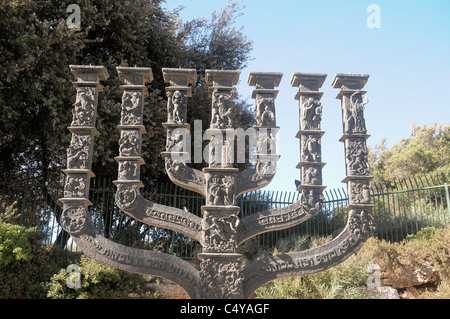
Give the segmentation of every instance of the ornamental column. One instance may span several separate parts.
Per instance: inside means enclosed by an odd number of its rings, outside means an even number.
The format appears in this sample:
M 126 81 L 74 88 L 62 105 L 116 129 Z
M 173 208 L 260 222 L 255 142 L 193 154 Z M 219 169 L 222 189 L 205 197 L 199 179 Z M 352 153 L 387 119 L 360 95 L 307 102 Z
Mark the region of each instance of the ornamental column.
M 140 165 L 145 163 L 141 156 L 142 136 L 146 131 L 143 122 L 143 117 L 144 97 L 149 94 L 145 84 L 153 81 L 153 76 L 151 68 L 135 67 L 117 67 L 119 78 L 123 84 L 120 87 L 123 93 L 122 98 L 122 102 L 121 119 L 118 128 L 120 130 L 119 151 L 119 156 L 114 158 L 118 163 L 118 180 L 113 182 L 117 186 L 116 199 L 116 203 L 123 209 L 129 209 L 136 198 L 140 188 L 144 186 L 140 180 Z
M 301 171 L 301 184 L 296 189 L 302 193 L 302 205 L 305 211 L 313 216 L 321 210 L 323 202 L 323 190 L 327 187 L 322 185 L 322 169 L 326 164 L 322 162 L 321 151 L 321 138 L 325 132 L 321 130 L 322 106 L 320 100 L 323 94 L 319 90 L 322 86 L 326 78 L 327 74 L 298 73 L 294 73 L 291 82 L 291 86 L 300 88 L 295 97 L 299 101 L 300 121 L 300 129 L 295 137 L 300 138 L 300 149 L 301 159 L 297 166 Z
M 60 224 L 68 233 L 75 234 L 81 231 L 89 218 L 88 211 L 88 206 L 92 205 L 89 199 L 90 178 L 96 177 L 91 169 L 92 158 L 93 154 L 94 137 L 100 135 L 95 126 L 98 101 L 98 93 L 102 91 L 102 87 L 99 81 L 105 81 L 109 78 L 109 74 L 103 66 L 87 66 L 71 65 L 70 69 L 77 79 L 73 84 L 77 91 L 76 100 L 72 111 L 73 119 L 68 129 L 72 134 L 70 145 L 67 151 L 67 169 L 63 170 L 66 176 L 64 191 L 64 197 L 59 200 L 63 203 L 63 212 L 60 218 Z
M 370 188 L 373 177 L 370 173 L 368 160 L 369 152 L 365 141 L 371 136 L 367 135 L 364 116 L 364 109 L 369 100 L 365 97 L 366 91 L 362 91 L 370 75 L 336 74 L 332 82 L 332 86 L 341 90 L 336 98 L 341 100 L 343 127 L 343 135 L 340 141 L 344 143 L 345 148 L 346 166 L 346 178 L 342 181 L 347 184 L 349 199 L 349 204 L 346 208 L 349 212 L 350 227 L 360 236 L 367 237 L 371 236 L 375 230 L 375 225 L 373 221 L 373 207 L 370 196 Z
M 279 91 L 274 89 L 280 85 L 283 74 L 276 72 L 250 72 L 248 80 L 248 84 L 255 87 L 252 93 L 252 97 L 256 103 L 256 126 L 252 127 L 256 130 L 256 163 L 257 174 L 262 175 L 274 175 L 276 168 L 276 163 L 281 156 L 277 154 L 276 145 L 277 134 L 280 128 L 276 124 L 276 117 L 275 100 Z
M 167 122 L 162 124 L 164 129 L 167 133 L 166 146 L 166 151 L 162 153 L 162 157 L 168 161 L 170 161 L 170 165 L 183 162 L 190 160 L 190 140 L 187 139 L 187 132 L 190 131 L 190 126 L 187 122 L 187 114 L 188 98 L 192 96 L 192 89 L 191 85 L 195 84 L 197 80 L 197 74 L 195 69 L 167 68 L 162 69 L 165 84 L 169 82 L 170 86 L 166 87 L 166 95 L 168 100 L 167 107 Z

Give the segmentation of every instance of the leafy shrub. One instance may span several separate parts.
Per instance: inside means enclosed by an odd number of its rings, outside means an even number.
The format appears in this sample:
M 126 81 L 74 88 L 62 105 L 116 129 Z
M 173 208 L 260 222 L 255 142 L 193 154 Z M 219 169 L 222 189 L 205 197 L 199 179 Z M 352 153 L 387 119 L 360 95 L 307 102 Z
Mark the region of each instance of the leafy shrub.
M 137 294 L 141 297 L 152 298 L 158 298 L 160 294 L 148 290 L 145 285 L 150 282 L 152 278 L 119 270 L 82 255 L 78 266 L 81 273 L 80 280 L 80 288 L 76 289 L 68 288 L 67 281 L 69 274 L 66 269 L 62 269 L 52 277 L 49 286 L 47 297 L 55 299 L 106 299 L 127 298 L 130 293 Z
M 56 298 L 119 298 L 126 297 L 129 292 L 141 293 L 143 297 L 156 298 L 158 294 L 144 290 L 144 285 L 150 279 L 140 275 L 124 272 L 99 263 L 88 258 L 79 253 L 70 252 L 57 247 L 42 244 L 43 235 L 34 229 L 8 223 L 4 219 L 0 219 L 0 299 L 33 299 Z M 82 288 L 76 290 L 67 288 L 67 266 L 73 264 L 80 264 L 82 271 Z
M 0 299 L 33 298 L 46 298 L 46 287 L 48 280 L 64 266 L 73 263 L 79 256 L 79 255 L 48 246 L 42 245 L 42 235 L 37 232 L 34 228 L 29 228 L 0 221 Z
M 0 221 L 0 270 L 4 270 L 8 267 L 13 268 L 19 266 L 22 262 L 26 262 L 32 260 L 31 245 L 28 239 L 33 230 L 17 225 L 7 223 Z

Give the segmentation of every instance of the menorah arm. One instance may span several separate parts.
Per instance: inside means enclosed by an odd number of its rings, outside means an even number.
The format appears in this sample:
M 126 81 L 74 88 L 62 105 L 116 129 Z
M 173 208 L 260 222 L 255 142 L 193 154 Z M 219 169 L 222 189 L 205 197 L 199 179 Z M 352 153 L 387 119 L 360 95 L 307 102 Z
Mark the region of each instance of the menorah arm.
M 262 233 L 284 229 L 292 227 L 301 223 L 315 215 L 319 211 L 317 210 L 308 211 L 303 208 L 304 204 L 301 199 L 290 205 L 285 207 L 267 210 L 254 214 L 248 216 L 242 219 L 241 220 L 238 230 L 238 243 L 240 244 L 254 236 Z
M 169 177 L 172 182 L 177 185 L 186 189 L 191 190 L 200 194 L 203 196 L 206 196 L 206 191 L 205 187 L 206 183 L 205 178 L 203 172 L 196 169 L 190 167 L 183 161 L 178 161 L 174 160 L 168 155 L 165 159 L 165 167 Z
M 200 242 L 201 241 L 202 219 L 199 217 L 191 213 L 184 210 L 155 203 L 146 199 L 141 195 L 139 194 L 138 185 L 130 183 L 120 183 L 116 182 L 118 189 L 116 193 L 116 202 L 119 208 L 123 210 L 129 216 L 146 224 L 162 228 L 173 230 L 186 235 Z
M 294 276 L 300 276 L 319 272 L 330 268 L 342 262 L 358 251 L 369 237 L 373 235 L 375 228 L 373 222 L 372 212 L 368 209 L 360 212 L 351 209 L 347 224 L 343 231 L 335 238 L 326 244 L 308 250 L 283 254 L 272 256 L 259 260 L 248 266 L 243 270 L 244 278 L 243 286 L 244 292 L 244 298 L 248 298 L 257 288 L 273 280 Z
M 273 157 L 273 160 L 258 161 L 255 167 L 246 170 L 241 172 L 237 175 L 236 184 L 236 197 L 245 193 L 263 188 L 270 184 L 276 173 L 277 167 L 278 155 L 266 155 L 266 157 L 271 156 Z
M 165 278 L 181 286 L 191 298 L 196 298 L 196 287 L 199 281 L 199 271 L 190 263 L 179 258 L 165 253 L 128 247 L 114 242 L 102 236 L 97 234 L 93 226 L 87 219 L 85 224 L 81 232 L 70 232 L 72 238 L 83 252 L 87 256 L 114 267 L 127 271 Z

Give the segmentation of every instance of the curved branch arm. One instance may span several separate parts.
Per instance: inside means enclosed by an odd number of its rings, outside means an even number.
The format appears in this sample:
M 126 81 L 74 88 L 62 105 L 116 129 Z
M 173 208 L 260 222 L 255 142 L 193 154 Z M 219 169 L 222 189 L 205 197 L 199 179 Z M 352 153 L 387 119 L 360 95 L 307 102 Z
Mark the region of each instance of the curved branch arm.
M 127 215 L 148 225 L 169 229 L 182 233 L 200 242 L 201 241 L 202 219 L 199 217 L 189 212 L 179 209 L 154 203 L 144 198 L 139 194 L 138 185 L 131 183 L 116 183 L 118 188 L 115 200 L 119 208 L 123 210 Z
M 262 233 L 280 230 L 292 227 L 301 223 L 313 217 L 322 209 L 323 201 L 323 197 L 321 191 L 317 190 L 303 190 L 300 199 L 294 203 L 285 207 L 267 210 L 254 214 L 248 216 L 242 219 L 238 231 L 238 243 L 240 244 L 250 238 Z
M 332 267 L 342 262 L 359 250 L 367 239 L 374 234 L 375 228 L 371 208 L 363 210 L 350 210 L 349 217 L 346 227 L 336 238 L 324 245 L 304 251 L 282 254 L 265 258 L 255 262 L 247 267 L 243 270 L 244 278 L 243 286 L 244 292 L 244 298 L 248 298 L 257 288 L 271 281 L 285 277 L 298 276 L 319 272 Z
M 298 201 L 288 206 L 282 208 L 272 209 L 253 214 L 241 219 L 238 229 L 238 244 L 240 244 L 254 236 L 267 232 L 288 228 L 303 222 L 312 216 L 303 210 L 300 198 Z
M 206 187 L 205 189 L 206 182 L 205 178 L 204 173 L 196 169 L 190 168 L 184 161 L 174 160 L 169 157 L 165 157 L 165 167 L 169 177 L 172 182 L 177 185 L 186 189 L 194 191 L 202 195 L 202 196 L 206 196 Z
M 236 182 L 236 197 L 251 191 L 260 189 L 270 184 L 276 173 L 277 167 L 277 159 L 272 161 L 258 161 L 255 167 L 241 172 L 237 175 Z
M 73 239 L 80 248 L 88 257 L 92 258 L 116 268 L 137 273 L 148 275 L 163 277 L 181 286 L 191 298 L 196 298 L 196 288 L 199 281 L 199 271 L 190 263 L 179 258 L 165 253 L 128 247 L 114 242 L 102 236 L 97 234 L 87 215 L 87 211 L 82 209 L 79 213 L 78 218 L 83 218 L 84 223 L 81 229 L 67 228 L 66 226 L 71 224 L 64 224 Z M 73 207 L 66 207 L 64 216 L 67 223 L 69 218 L 75 216 L 69 212 L 72 209 L 80 209 L 72 206 Z

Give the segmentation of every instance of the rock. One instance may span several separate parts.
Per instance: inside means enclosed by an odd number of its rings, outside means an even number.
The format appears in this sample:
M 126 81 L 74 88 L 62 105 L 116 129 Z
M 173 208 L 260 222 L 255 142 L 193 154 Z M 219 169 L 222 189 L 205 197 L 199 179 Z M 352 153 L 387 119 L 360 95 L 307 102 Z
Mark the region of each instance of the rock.
M 400 297 L 403 299 L 414 299 L 422 293 L 420 291 L 413 287 L 408 287 L 410 288 L 406 288 L 404 292 L 400 294 Z
M 378 287 L 377 289 L 378 295 L 379 297 L 376 299 L 401 299 L 397 290 L 391 287 L 385 286 L 382 287 Z
M 383 286 L 388 286 L 392 287 L 396 289 L 400 289 L 412 287 L 422 285 L 428 283 L 437 283 L 439 280 L 439 276 L 436 270 L 432 267 L 431 263 L 426 262 L 421 269 L 413 269 L 410 267 L 401 265 L 400 270 L 395 273 L 387 272 L 381 272 L 382 282 Z

